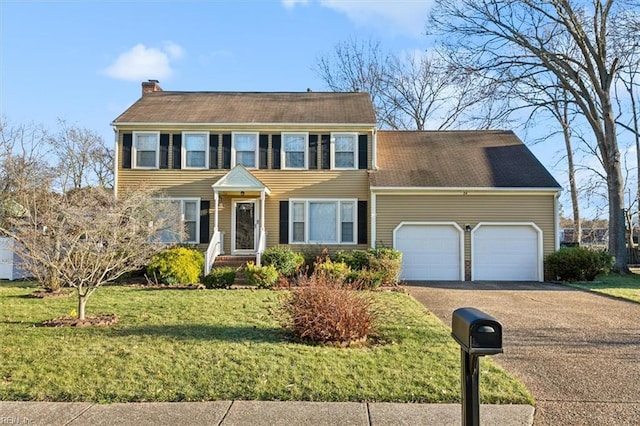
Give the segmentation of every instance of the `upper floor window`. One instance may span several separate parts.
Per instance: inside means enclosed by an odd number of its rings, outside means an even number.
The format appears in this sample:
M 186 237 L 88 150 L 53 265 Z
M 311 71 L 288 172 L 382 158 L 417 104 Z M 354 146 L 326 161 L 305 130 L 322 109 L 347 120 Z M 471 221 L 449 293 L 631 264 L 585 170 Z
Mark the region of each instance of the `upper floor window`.
M 159 132 L 133 132 L 133 163 L 136 168 L 158 168 L 159 162 Z
M 307 161 L 308 133 L 282 133 L 283 146 L 282 153 L 283 168 L 288 169 L 304 169 L 308 168 Z
M 232 141 L 232 164 L 236 165 L 240 164 L 248 168 L 257 168 L 258 150 L 258 132 L 251 132 L 235 133 L 234 131 Z
M 353 169 L 357 168 L 357 135 L 350 133 L 335 133 L 331 135 L 333 156 L 332 157 L 332 168 L 337 169 Z
M 208 132 L 183 132 L 182 137 L 183 143 L 182 168 L 187 168 L 204 169 L 208 168 L 208 140 L 209 136 Z

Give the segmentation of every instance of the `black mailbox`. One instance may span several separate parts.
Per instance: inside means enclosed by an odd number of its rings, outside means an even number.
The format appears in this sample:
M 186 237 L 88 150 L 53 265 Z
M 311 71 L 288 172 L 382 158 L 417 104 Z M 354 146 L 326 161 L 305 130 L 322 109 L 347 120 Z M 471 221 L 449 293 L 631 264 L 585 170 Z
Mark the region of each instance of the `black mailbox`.
M 459 344 L 462 350 L 473 355 L 493 355 L 503 352 L 502 343 L 502 325 L 493 317 L 475 308 L 466 307 L 457 309 L 453 312 L 452 321 L 452 336 Z
M 503 352 L 502 343 L 502 325 L 493 317 L 475 308 L 466 307 L 457 309 L 452 314 L 452 336 L 460 346 L 461 360 L 462 417 L 462 426 L 479 426 L 480 406 L 479 383 L 479 357 L 486 355 L 493 355 Z

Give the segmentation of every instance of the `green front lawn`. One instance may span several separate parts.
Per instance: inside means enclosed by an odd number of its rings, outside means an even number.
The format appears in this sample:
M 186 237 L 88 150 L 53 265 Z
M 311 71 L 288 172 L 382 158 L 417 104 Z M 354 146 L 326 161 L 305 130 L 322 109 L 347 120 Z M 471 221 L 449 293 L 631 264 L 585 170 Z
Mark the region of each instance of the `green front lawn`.
M 119 324 L 110 327 L 68 328 L 50 328 L 36 326 L 44 320 L 67 315 L 75 309 L 76 297 L 42 300 L 25 297 L 35 288 L 29 284 L 0 283 L 0 400 L 83 401 L 108 402 L 143 401 L 262 400 L 439 402 L 457 402 L 460 398 L 459 349 L 450 336 L 448 328 L 413 299 L 402 293 L 376 293 L 375 297 L 384 314 L 379 334 L 368 347 L 346 349 L 293 343 L 278 325 L 279 306 L 286 293 L 263 290 L 149 290 L 131 287 L 103 287 L 88 302 L 87 313 L 117 313 Z M 481 392 L 483 403 L 532 403 L 532 398 L 525 387 L 485 357 L 482 361 Z
M 589 282 L 567 283 L 569 285 L 580 288 L 613 296 L 640 303 L 640 271 L 636 270 L 632 274 L 628 275 L 610 274 L 606 274 L 598 275 L 594 282 Z

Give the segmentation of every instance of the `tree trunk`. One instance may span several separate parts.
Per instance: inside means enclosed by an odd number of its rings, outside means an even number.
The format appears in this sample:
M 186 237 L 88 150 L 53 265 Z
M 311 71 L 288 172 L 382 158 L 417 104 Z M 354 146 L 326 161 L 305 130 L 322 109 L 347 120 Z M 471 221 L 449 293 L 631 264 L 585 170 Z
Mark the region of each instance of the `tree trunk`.
M 620 162 L 620 154 L 617 146 L 615 122 L 611 102 L 603 102 L 604 140 L 603 144 L 606 148 L 606 151 L 602 153 L 605 160 L 609 201 L 609 253 L 616 258 L 612 270 L 617 273 L 624 274 L 629 273 L 627 258 L 626 243 L 626 229 L 624 209 L 624 187 Z
M 88 296 L 79 294 L 78 303 L 78 308 L 77 313 L 79 321 L 80 320 L 85 320 L 85 309 L 86 303 L 88 299 Z
M 579 209 L 578 192 L 575 177 L 575 171 L 573 154 L 570 133 L 568 125 L 567 109 L 567 105 L 565 102 L 564 113 L 564 121 L 562 125 L 567 155 L 569 180 L 573 214 L 574 231 L 573 242 L 581 243 L 582 229 Z

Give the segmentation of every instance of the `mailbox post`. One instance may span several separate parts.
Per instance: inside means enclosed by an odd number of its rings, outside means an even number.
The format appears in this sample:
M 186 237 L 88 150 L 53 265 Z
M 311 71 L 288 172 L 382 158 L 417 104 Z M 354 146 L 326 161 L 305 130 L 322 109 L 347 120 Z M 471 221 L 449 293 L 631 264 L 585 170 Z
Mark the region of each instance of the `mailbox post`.
M 467 426 L 478 426 L 480 402 L 479 389 L 479 356 L 499 354 L 503 352 L 502 345 L 502 325 L 493 317 L 475 308 L 458 308 L 453 312 L 452 321 L 452 336 L 461 347 L 461 371 L 462 393 L 462 425 Z

